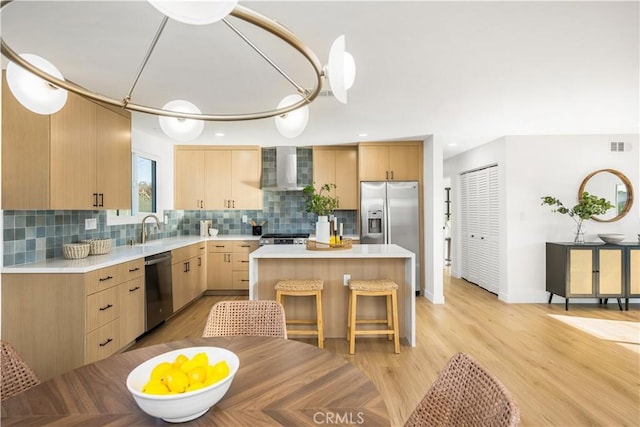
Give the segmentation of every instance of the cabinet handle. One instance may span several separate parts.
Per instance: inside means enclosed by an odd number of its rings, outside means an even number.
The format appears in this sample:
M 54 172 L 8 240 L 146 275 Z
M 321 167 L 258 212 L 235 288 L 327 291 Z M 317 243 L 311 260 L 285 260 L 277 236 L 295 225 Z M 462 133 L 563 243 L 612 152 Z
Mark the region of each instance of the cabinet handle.
M 198 257 L 198 266 L 201 266 L 202 265 L 202 261 L 201 257 Z
M 229 254 L 225 254 L 225 257 L 227 262 L 231 262 L 231 255 Z
M 249 245 L 241 245 L 241 247 L 245 248 L 249 248 L 251 246 Z
M 202 199 L 200 203 L 200 208 L 204 208 L 204 202 Z
M 140 269 L 139 267 L 135 267 L 137 268 L 129 269 L 129 272 L 133 272 L 141 270 Z
M 235 200 L 232 200 L 232 208 L 235 208 Z
M 133 292 L 141 288 L 138 286 L 135 287 L 130 289 L 129 288 L 129 292 Z
M 243 279 L 240 281 L 245 282 L 249 282 L 249 280 L 247 279 Z
M 105 342 L 101 343 L 99 343 L 99 346 L 102 347 L 106 346 L 108 344 L 113 341 L 111 338 L 108 338 Z
M 189 262 L 185 262 L 184 265 L 184 271 L 182 272 L 186 272 L 185 273 L 189 271 Z
M 219 248 L 223 248 L 226 246 L 224 245 L 217 245 L 215 247 Z
M 391 178 L 393 181 L 394 177 L 394 171 L 391 171 Z
M 98 205 L 98 193 L 93 193 L 94 200 L 93 207 L 97 207 Z
M 100 282 L 107 281 L 113 279 L 113 276 L 106 276 L 108 277 L 100 278 L 99 279 Z
M 250 261 L 241 260 L 242 263 L 247 263 Z
M 384 172 L 386 173 L 386 178 L 388 181 L 389 177 L 389 171 Z
M 101 207 L 105 206 L 104 205 L 104 195 L 103 193 L 99 193 L 99 202 L 98 206 Z
M 102 307 L 99 308 L 100 311 L 104 311 L 108 309 L 113 307 L 113 305 L 111 304 L 107 304 L 106 306 Z

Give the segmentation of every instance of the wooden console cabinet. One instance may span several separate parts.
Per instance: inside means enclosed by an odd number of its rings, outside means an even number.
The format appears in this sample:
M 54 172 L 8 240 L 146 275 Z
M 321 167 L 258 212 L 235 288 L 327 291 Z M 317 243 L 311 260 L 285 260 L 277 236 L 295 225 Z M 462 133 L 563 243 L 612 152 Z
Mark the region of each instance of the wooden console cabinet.
M 546 289 L 549 293 L 549 304 L 555 294 L 565 298 L 565 309 L 568 310 L 570 298 L 597 298 L 601 299 L 616 298 L 622 310 L 622 305 L 620 301 L 624 297 L 627 310 L 629 298 L 640 295 L 640 279 L 637 265 L 640 258 L 640 245 L 631 243 L 624 243 L 617 245 L 610 245 L 599 243 L 576 244 L 572 243 L 555 243 L 547 242 L 546 247 Z

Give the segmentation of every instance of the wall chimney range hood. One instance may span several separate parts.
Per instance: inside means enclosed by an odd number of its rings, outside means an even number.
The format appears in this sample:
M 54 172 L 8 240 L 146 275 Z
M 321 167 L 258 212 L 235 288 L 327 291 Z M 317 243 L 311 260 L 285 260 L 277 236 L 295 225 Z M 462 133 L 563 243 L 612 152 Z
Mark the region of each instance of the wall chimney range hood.
M 298 185 L 297 180 L 297 148 L 294 146 L 280 146 L 276 148 L 276 186 L 264 186 L 262 190 L 275 191 L 299 191 L 303 189 L 303 187 Z

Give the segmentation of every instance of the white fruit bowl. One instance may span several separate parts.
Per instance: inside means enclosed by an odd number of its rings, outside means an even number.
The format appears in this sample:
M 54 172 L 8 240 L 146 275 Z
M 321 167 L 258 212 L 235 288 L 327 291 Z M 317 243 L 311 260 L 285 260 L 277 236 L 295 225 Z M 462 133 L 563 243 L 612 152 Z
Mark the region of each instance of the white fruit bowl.
M 219 229 L 209 228 L 209 234 L 212 238 L 213 237 L 217 236 L 219 231 L 217 230 Z
M 616 244 L 621 242 L 625 239 L 625 235 L 623 234 L 598 234 L 599 238 L 606 243 L 611 244 Z
M 131 371 L 126 380 L 126 385 L 139 407 L 147 414 L 164 420 L 168 422 L 177 423 L 189 421 L 199 417 L 204 414 L 213 406 L 222 399 L 228 390 L 239 367 L 239 359 L 236 354 L 224 348 L 212 347 L 192 347 L 171 351 L 154 357 L 139 365 Z M 149 380 L 151 372 L 155 366 L 162 362 L 173 362 L 179 354 L 183 354 L 190 359 L 196 354 L 202 352 L 207 353 L 210 366 L 225 359 L 229 367 L 229 374 L 225 379 L 206 387 L 196 390 L 183 393 L 167 395 L 154 395 L 141 392 L 143 387 Z

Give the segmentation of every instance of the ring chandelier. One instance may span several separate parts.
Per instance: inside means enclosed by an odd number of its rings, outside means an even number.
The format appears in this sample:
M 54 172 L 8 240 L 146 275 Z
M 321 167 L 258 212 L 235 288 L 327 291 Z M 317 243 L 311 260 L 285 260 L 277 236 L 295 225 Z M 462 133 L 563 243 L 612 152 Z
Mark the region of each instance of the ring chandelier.
M 320 94 L 324 77 L 328 79 L 334 96 L 340 102 L 347 103 L 347 91 L 353 83 L 355 76 L 355 63 L 352 56 L 345 50 L 344 34 L 337 38 L 331 47 L 328 64 L 323 67 L 314 52 L 290 31 L 276 22 L 248 8 L 239 5 L 237 0 L 181 1 L 146 0 L 164 15 L 159 27 L 128 92 L 121 100 L 91 91 L 65 79 L 53 64 L 36 55 L 17 53 L 1 39 L 1 52 L 10 61 L 7 67 L 7 80 L 10 90 L 25 107 L 38 114 L 52 114 L 60 110 L 66 102 L 67 90 L 89 99 L 132 111 L 157 115 L 162 129 L 168 136 L 179 141 L 189 141 L 199 137 L 204 127 L 203 121 L 242 121 L 275 117 L 277 130 L 284 136 L 290 138 L 300 135 L 308 122 L 308 105 Z M 283 77 L 295 87 L 297 93 L 284 97 L 275 109 L 255 112 L 228 114 L 203 113 L 193 104 L 184 100 L 172 100 L 160 108 L 138 104 L 132 101 L 132 94 L 141 75 L 169 18 L 191 25 L 204 25 L 220 21 L 226 25 L 264 59 Z M 288 44 L 301 54 L 312 68 L 315 80 L 313 88 L 307 90 L 298 84 L 232 24 L 226 18 L 228 14 L 269 32 Z M 0 10 L 6 7 L 11 1 L 3 1 Z

